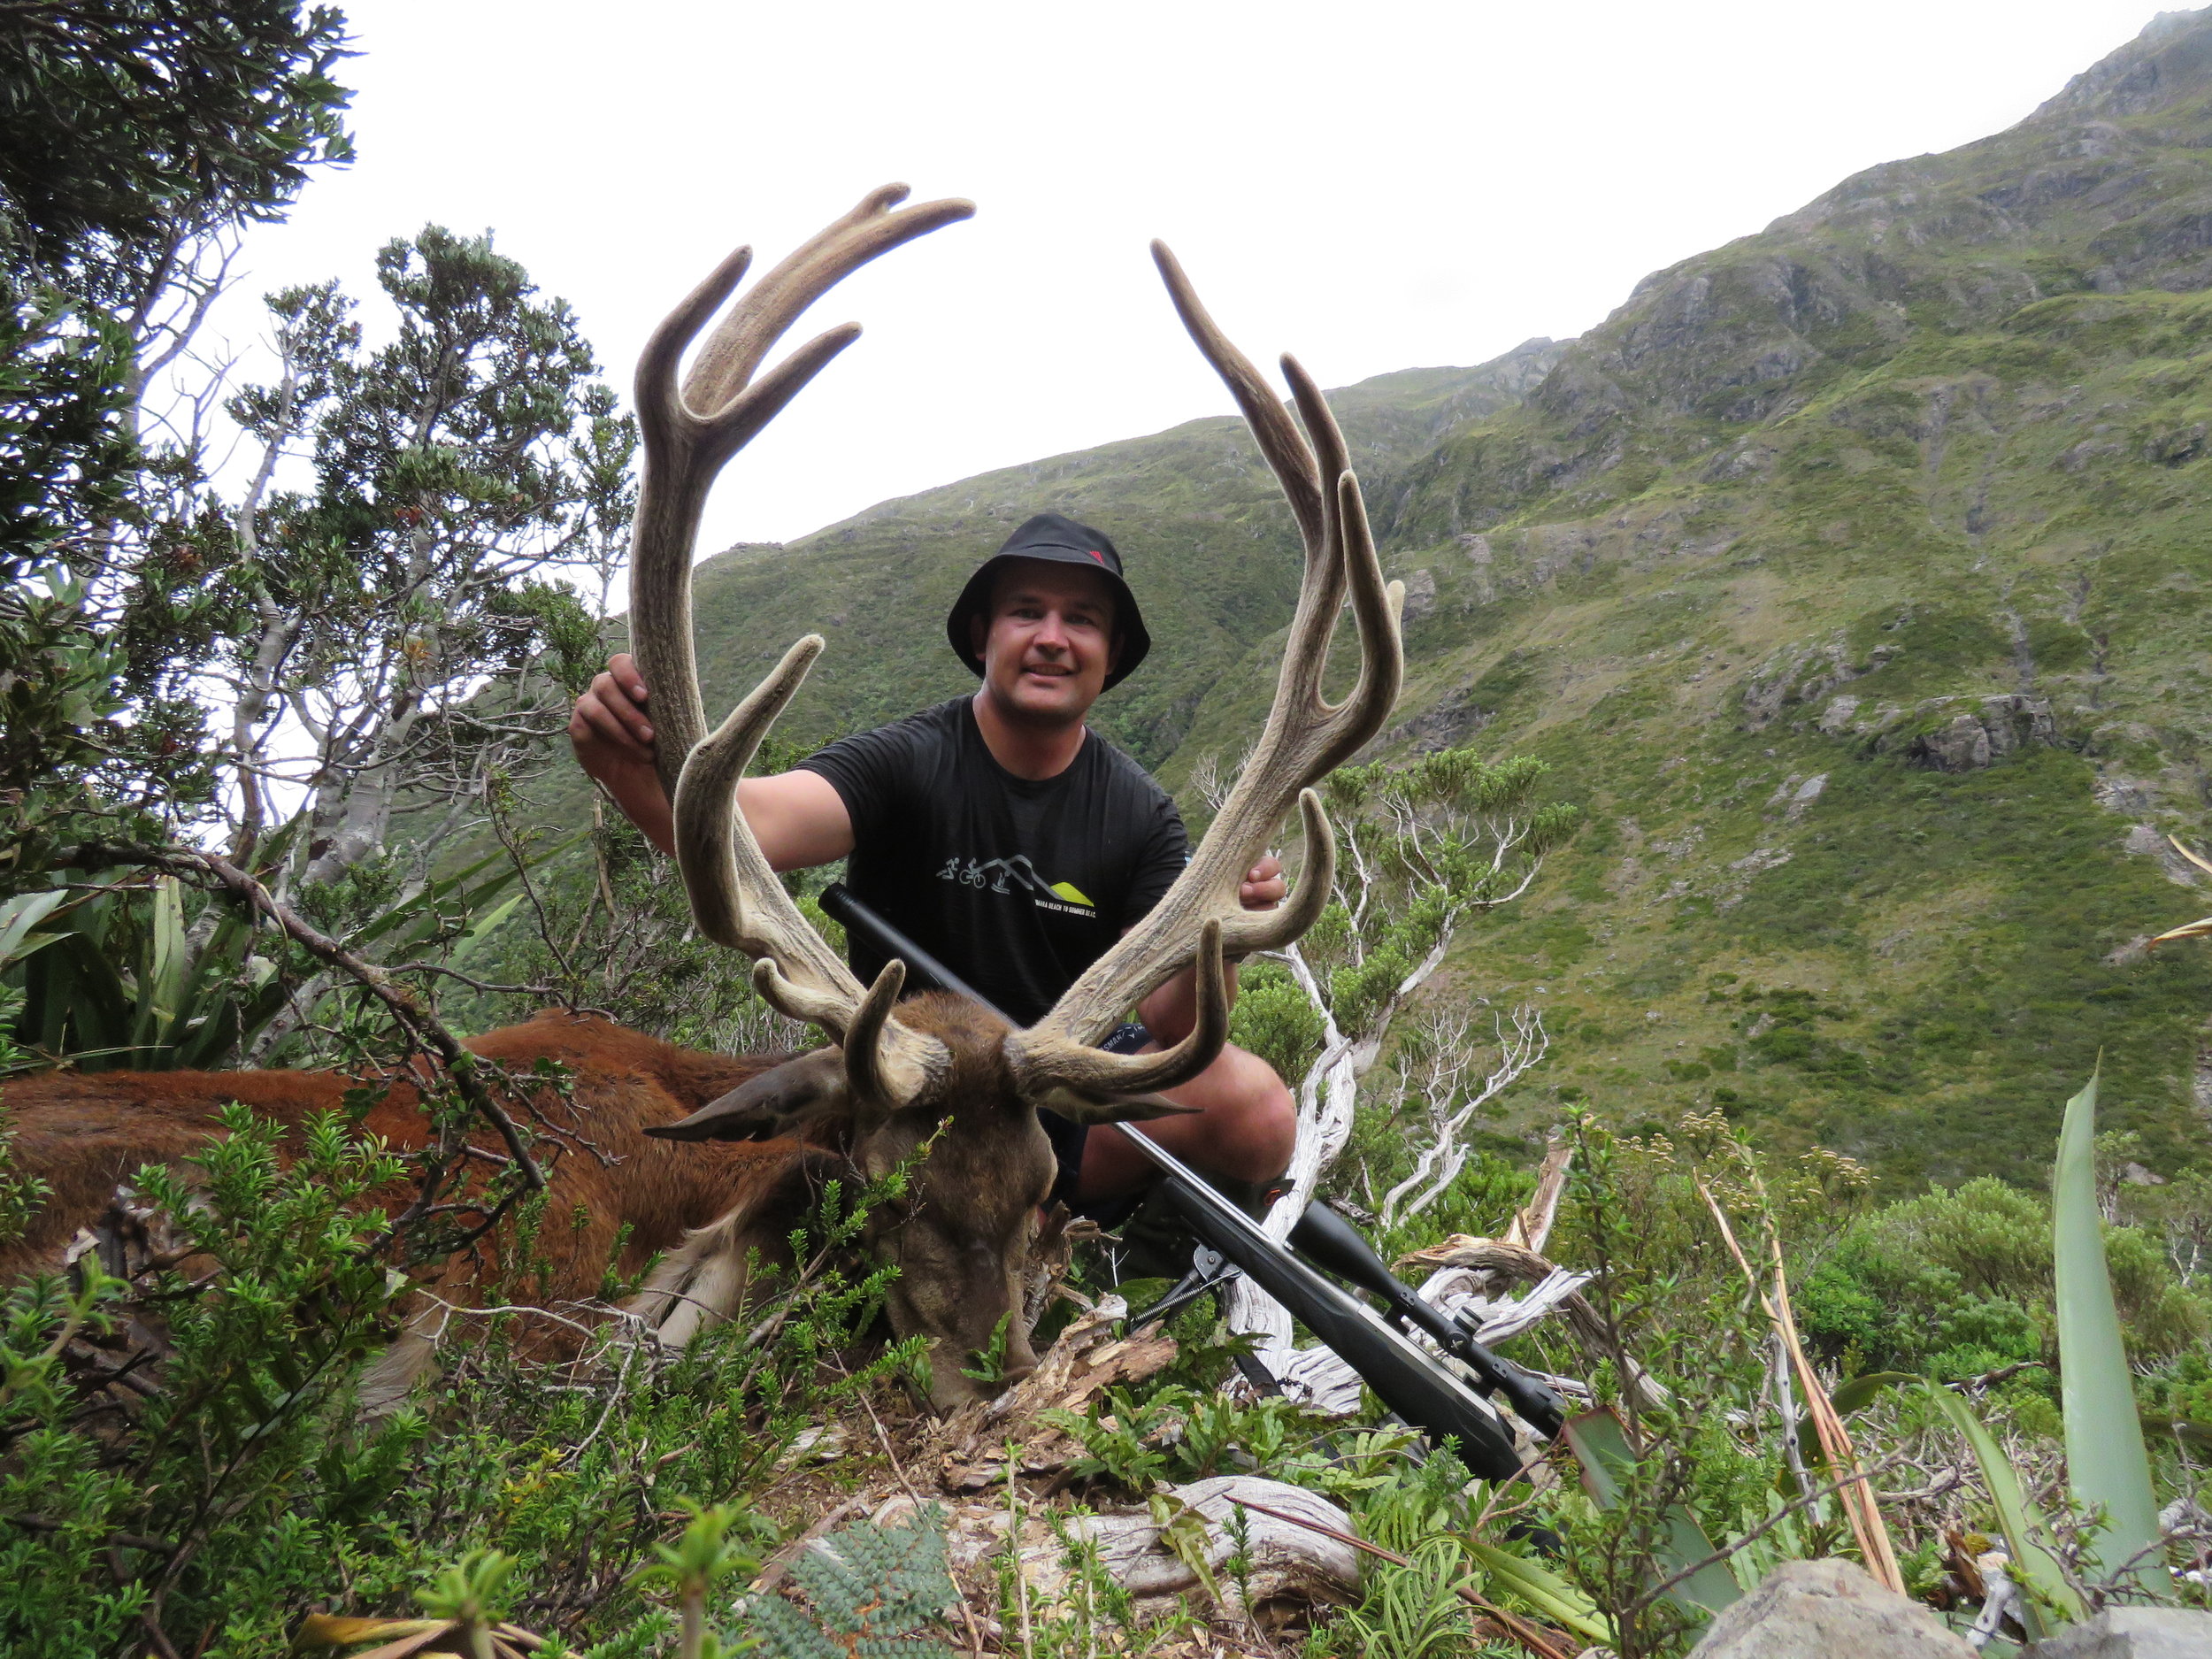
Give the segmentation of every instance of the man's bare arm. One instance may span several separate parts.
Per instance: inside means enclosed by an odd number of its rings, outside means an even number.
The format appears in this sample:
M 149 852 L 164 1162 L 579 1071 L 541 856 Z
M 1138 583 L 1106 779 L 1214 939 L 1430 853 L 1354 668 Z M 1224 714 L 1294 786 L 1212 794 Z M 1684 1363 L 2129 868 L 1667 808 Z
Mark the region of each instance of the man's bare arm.
M 648 713 L 649 695 L 631 656 L 618 653 L 575 704 L 569 730 L 579 764 L 603 786 L 620 810 L 664 853 L 673 854 L 672 813 L 655 766 L 654 733 Z M 766 778 L 744 780 L 739 786 L 738 806 L 772 868 L 779 872 L 829 863 L 851 852 L 853 840 L 849 816 L 834 787 L 817 772 L 794 772 Z

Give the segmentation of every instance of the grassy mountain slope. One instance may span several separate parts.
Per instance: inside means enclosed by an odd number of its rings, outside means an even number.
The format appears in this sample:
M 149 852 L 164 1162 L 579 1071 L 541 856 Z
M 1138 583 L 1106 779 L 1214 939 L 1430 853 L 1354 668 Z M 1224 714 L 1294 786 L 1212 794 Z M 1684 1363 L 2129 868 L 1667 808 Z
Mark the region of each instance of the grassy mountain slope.
M 2212 1078 L 2198 1057 L 2212 969 L 2187 948 L 2147 958 L 2138 941 L 2201 907 L 2161 834 L 2199 836 L 2212 795 L 2212 669 L 2198 622 L 2212 581 L 2212 12 L 2167 16 L 2015 128 L 1957 150 L 1870 169 L 1762 232 L 1647 278 L 1613 318 L 1565 349 L 1537 341 L 1479 370 L 1412 370 L 1337 393 L 1393 571 L 1409 580 L 1411 680 L 1389 748 L 1463 741 L 1547 756 L 1594 820 L 1531 902 L 1465 941 L 1452 981 L 1463 992 L 1533 998 L 1550 1009 L 1555 1058 L 1495 1127 L 1517 1133 L 1578 1092 L 1631 1125 L 1715 1104 L 1778 1141 L 1819 1138 L 1903 1177 L 2038 1173 L 2063 1101 L 2104 1050 L 2110 1125 L 2140 1132 L 2154 1168 L 2198 1161 Z M 734 549 L 699 572 L 700 632 L 718 710 L 801 632 L 823 627 L 832 645 L 790 724 L 803 737 L 887 718 L 972 684 L 943 649 L 937 621 L 972 562 L 1025 514 L 1050 506 L 1102 524 L 1125 549 L 1159 647 L 1145 671 L 1100 706 L 1102 728 L 1179 785 L 1202 754 L 1235 755 L 1263 704 L 1296 572 L 1288 518 L 1238 426 L 1221 419 L 998 472 L 880 506 L 789 547 Z
M 1782 1136 L 1816 1136 L 1899 1173 L 2033 1175 L 2063 1098 L 2104 1049 L 2117 1120 L 2145 1133 L 2162 1167 L 2194 1158 L 2205 1121 L 2198 1054 L 2208 972 L 2186 952 L 2145 959 L 2137 941 L 2200 909 L 2161 834 L 2204 829 L 2212 685 L 2200 618 L 2212 572 L 2206 449 L 2212 377 L 2212 21 L 2200 12 L 2165 18 L 2015 129 L 1953 152 L 1870 169 L 1755 235 L 1654 275 L 1514 411 L 1456 430 L 1393 480 L 1383 528 L 1398 570 L 1431 572 L 1438 598 L 1409 631 L 1417 670 L 1400 731 L 1412 742 L 1463 732 L 1551 757 L 1598 817 L 1541 902 L 1484 937 L 1464 964 L 1468 984 L 1539 996 L 1570 1038 L 1550 1077 L 1631 1120 L 1714 1102 Z M 1195 720 L 1187 752 L 1229 745 L 1250 714 L 1235 674 Z

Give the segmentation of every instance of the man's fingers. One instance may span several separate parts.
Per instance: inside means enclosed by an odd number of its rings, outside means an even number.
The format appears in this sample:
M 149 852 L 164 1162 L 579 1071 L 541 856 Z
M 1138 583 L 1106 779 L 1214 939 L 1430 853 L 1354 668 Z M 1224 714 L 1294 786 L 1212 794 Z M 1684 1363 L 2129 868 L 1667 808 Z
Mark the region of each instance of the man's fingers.
M 645 711 L 622 685 L 612 669 L 595 677 L 586 695 L 595 700 L 599 706 L 609 710 L 620 721 L 635 741 L 650 745 L 654 733 Z
M 1240 902 L 1243 908 L 1255 910 L 1272 907 L 1279 903 L 1287 894 L 1287 884 L 1279 877 L 1271 879 L 1244 881 L 1240 889 Z
M 588 691 L 576 702 L 570 726 L 571 738 L 580 746 L 595 741 L 606 746 L 626 760 L 650 764 L 654 758 L 648 726 L 642 738 L 634 733 L 630 726 L 594 693 Z
M 608 671 L 626 695 L 634 702 L 642 703 L 649 700 L 649 692 L 645 681 L 636 667 L 634 658 L 630 653 L 616 653 L 609 658 Z

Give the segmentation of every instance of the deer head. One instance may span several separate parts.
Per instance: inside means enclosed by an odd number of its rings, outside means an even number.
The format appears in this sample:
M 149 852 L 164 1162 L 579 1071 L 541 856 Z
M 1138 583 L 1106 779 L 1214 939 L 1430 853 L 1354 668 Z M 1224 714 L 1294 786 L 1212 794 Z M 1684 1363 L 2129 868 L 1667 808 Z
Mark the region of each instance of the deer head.
M 863 262 L 974 211 L 956 199 L 901 208 L 904 186 L 879 188 L 762 279 L 728 311 L 679 385 L 680 358 L 744 275 L 750 250 L 738 250 L 672 312 L 647 344 L 635 388 L 646 456 L 633 554 L 633 643 L 652 694 L 660 771 L 673 800 L 679 864 L 700 932 L 751 958 L 753 985 L 774 1008 L 818 1027 L 832 1045 L 772 1071 L 659 1133 L 676 1139 L 764 1139 L 789 1134 L 839 1148 L 864 1172 L 880 1175 L 934 1139 L 903 1199 L 872 1216 L 870 1246 L 901 1269 L 887 1310 L 896 1332 L 931 1339 L 934 1403 L 949 1409 L 979 1392 L 961 1367 L 1005 1323 L 1010 1379 L 1034 1364 L 1020 1321 L 1020 1279 L 1055 1170 L 1037 1107 L 1090 1124 L 1138 1119 L 1176 1109 L 1145 1096 L 1188 1080 L 1214 1062 L 1227 1035 L 1225 959 L 1284 947 L 1313 924 L 1332 890 L 1334 839 L 1313 784 L 1372 738 L 1394 704 L 1402 673 L 1398 585 L 1385 586 L 1341 435 L 1317 388 L 1293 359 L 1282 360 L 1304 432 L 1207 315 L 1171 253 L 1156 242 L 1153 254 L 1186 328 L 1234 396 L 1288 501 L 1305 547 L 1304 578 L 1272 710 L 1245 768 L 1182 875 L 1149 916 L 1089 968 L 1034 1027 L 1016 1032 L 973 1004 L 940 993 L 900 1002 L 905 967 L 895 960 L 865 988 L 796 910 L 736 809 L 737 785 L 761 741 L 825 646 L 820 636 L 803 637 L 710 735 L 699 694 L 690 612 L 690 563 L 700 512 L 718 469 L 860 332 L 851 324 L 822 334 L 755 380 L 766 353 L 808 305 Z M 1154 1055 L 1113 1055 L 1096 1047 L 1145 995 L 1195 962 L 1199 990 L 1197 1026 L 1183 1041 Z M 1266 849 L 1294 797 L 1303 817 L 1306 863 L 1295 894 L 1276 912 L 1246 913 L 1237 902 L 1241 877 Z M 1321 695 L 1330 642 L 1348 595 L 1362 649 L 1357 683 L 1340 704 Z

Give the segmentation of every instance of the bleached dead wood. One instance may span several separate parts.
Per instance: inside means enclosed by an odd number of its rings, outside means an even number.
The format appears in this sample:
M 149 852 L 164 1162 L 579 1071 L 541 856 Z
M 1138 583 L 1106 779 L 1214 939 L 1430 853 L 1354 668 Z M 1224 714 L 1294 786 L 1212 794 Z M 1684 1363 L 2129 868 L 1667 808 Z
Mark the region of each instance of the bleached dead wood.
M 1120 1297 L 1107 1297 L 1070 1325 L 1041 1356 L 1034 1372 L 995 1397 L 971 1403 L 945 1420 L 927 1448 L 941 1484 L 949 1491 L 975 1491 L 1005 1480 L 1010 1448 L 1018 1448 L 1022 1473 L 1041 1475 L 1055 1472 L 1081 1453 L 1079 1445 L 1041 1419 L 1046 1410 L 1061 1409 L 1080 1416 L 1107 1387 L 1141 1381 L 1172 1363 L 1178 1346 L 1154 1327 L 1118 1339 L 1112 1327 L 1126 1315 L 1126 1304 Z
M 1561 1270 L 1537 1251 L 1502 1240 L 1456 1233 L 1432 1247 L 1402 1258 L 1397 1265 L 1402 1271 L 1408 1265 L 1465 1269 L 1476 1276 L 1476 1285 L 1540 1285 Z M 1578 1287 L 1559 1301 L 1559 1312 L 1571 1337 L 1594 1362 L 1614 1357 L 1605 1321 Z M 1670 1399 L 1665 1389 L 1632 1359 L 1628 1361 L 1629 1380 L 1641 1402 L 1655 1408 Z
M 1510 1222 L 1503 1241 L 1540 1255 L 1548 1242 L 1563 1193 L 1572 1158 L 1572 1145 L 1555 1132 L 1548 1144 L 1532 1194 Z

